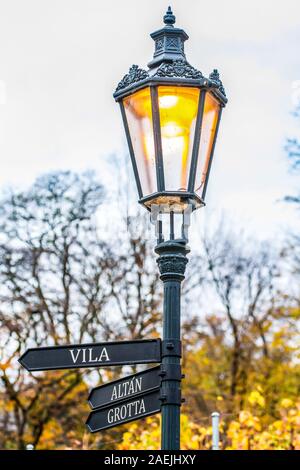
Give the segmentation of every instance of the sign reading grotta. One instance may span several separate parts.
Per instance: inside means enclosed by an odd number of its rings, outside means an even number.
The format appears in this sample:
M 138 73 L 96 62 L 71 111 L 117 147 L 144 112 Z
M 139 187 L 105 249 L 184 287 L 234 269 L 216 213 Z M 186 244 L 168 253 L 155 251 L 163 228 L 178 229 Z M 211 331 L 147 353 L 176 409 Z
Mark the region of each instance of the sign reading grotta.
M 91 367 L 100 367 L 116 365 L 152 363 L 161 362 L 161 342 L 160 339 L 144 340 L 83 344 L 47 347 L 28 349 L 21 357 L 19 361 L 28 371 L 37 371 L 59 369 L 65 369 Z
M 112 406 L 108 406 L 94 411 L 88 417 L 86 424 L 90 432 L 95 432 L 144 417 L 160 412 L 161 401 L 159 400 L 160 394 L 159 389 L 135 398 L 130 398 Z
M 143 393 L 145 393 L 155 389 L 159 389 L 161 381 L 160 372 L 160 366 L 158 366 L 123 378 L 94 388 L 91 392 L 88 399 L 92 409 L 103 407 L 120 401 L 125 399 L 134 397 Z

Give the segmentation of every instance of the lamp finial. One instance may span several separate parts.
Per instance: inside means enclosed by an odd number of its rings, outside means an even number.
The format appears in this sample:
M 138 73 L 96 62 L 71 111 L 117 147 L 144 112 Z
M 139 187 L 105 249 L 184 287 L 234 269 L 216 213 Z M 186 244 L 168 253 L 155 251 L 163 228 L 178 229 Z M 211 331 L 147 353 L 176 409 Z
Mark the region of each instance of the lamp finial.
M 164 22 L 166 26 L 172 27 L 176 20 L 176 18 L 172 11 L 171 6 L 169 6 L 166 13 L 163 18 Z

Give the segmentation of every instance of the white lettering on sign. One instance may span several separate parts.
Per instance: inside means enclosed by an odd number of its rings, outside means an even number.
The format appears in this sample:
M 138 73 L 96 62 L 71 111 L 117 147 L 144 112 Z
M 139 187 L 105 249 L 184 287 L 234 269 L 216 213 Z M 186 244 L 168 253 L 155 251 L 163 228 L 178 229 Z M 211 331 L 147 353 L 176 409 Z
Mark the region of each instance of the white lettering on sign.
M 138 416 L 146 412 L 144 400 L 140 399 L 135 401 L 131 402 L 109 409 L 107 416 L 107 420 L 109 424 L 115 423 L 122 420 L 128 419 L 132 417 Z
M 94 348 L 84 348 L 70 349 L 69 351 L 71 355 L 73 363 L 75 364 L 79 362 L 84 363 L 92 363 L 108 361 L 110 360 L 108 354 L 107 350 L 104 346 L 98 354 L 97 355 L 93 349 Z
M 113 387 L 113 389 L 111 397 L 111 401 L 115 400 L 135 394 L 141 391 L 142 387 L 142 377 L 138 377 L 138 378 L 135 377 L 130 380 L 126 381 L 124 381 Z

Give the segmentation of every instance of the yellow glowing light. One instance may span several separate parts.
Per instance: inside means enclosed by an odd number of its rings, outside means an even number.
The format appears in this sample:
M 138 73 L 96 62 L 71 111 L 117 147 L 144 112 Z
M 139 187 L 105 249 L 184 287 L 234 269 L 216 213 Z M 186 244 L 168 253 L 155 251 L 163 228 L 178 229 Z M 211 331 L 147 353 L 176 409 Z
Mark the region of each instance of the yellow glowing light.
M 156 122 L 160 126 L 163 166 L 166 191 L 187 190 L 195 126 L 197 115 L 200 92 L 199 88 L 178 86 L 158 85 L 158 96 L 159 118 Z M 149 86 L 124 98 L 124 105 L 129 126 L 142 186 L 146 188 L 144 193 L 150 193 L 155 191 L 156 179 L 156 169 L 155 160 L 152 107 L 152 99 Z
M 179 98 L 177 96 L 171 95 L 167 95 L 159 97 L 159 107 L 162 108 L 170 108 L 176 105 L 178 101 Z
M 124 103 L 126 108 L 127 106 L 137 119 L 152 118 L 151 101 L 150 92 L 149 88 L 145 88 L 125 98 Z
M 144 194 L 150 194 L 156 190 L 156 177 L 155 158 L 154 145 L 151 102 L 150 89 L 149 87 L 138 91 L 127 97 L 123 101 L 134 150 L 136 158 L 136 162 L 143 191 Z
M 170 122 L 165 125 L 161 128 L 162 138 L 171 138 L 180 136 L 184 135 L 184 129 L 178 126 L 176 122 Z
M 158 86 L 161 133 L 166 186 L 173 190 L 187 190 L 188 176 L 194 136 L 194 127 L 197 115 L 199 98 L 199 89 L 192 87 Z
M 147 134 L 146 132 L 143 138 L 143 146 L 146 159 L 154 163 L 155 157 L 154 153 L 153 140 L 153 134 L 148 132 Z
M 204 114 L 202 128 L 200 146 L 198 160 L 196 173 L 195 188 L 195 192 L 201 192 L 206 180 L 210 158 L 216 130 L 218 119 L 220 106 L 213 96 L 209 92 L 206 95 L 204 110 Z

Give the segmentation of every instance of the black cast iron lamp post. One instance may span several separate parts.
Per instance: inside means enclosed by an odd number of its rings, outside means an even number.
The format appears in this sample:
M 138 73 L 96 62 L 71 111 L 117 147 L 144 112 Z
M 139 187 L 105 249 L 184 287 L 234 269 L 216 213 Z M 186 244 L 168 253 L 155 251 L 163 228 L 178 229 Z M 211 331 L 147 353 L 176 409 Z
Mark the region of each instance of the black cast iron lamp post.
M 187 213 L 205 205 L 204 201 L 222 110 L 227 101 L 224 89 L 216 69 L 207 78 L 187 62 L 184 51 L 184 43 L 189 37 L 182 29 L 174 27 L 175 17 L 169 7 L 164 17 L 164 27 L 152 33 L 151 37 L 155 42 L 155 49 L 153 58 L 146 71 L 134 64 L 118 85 L 114 97 L 120 106 L 140 202 L 152 213 L 152 218 L 157 220 L 158 243 L 155 250 L 159 256 L 157 261 L 164 286 L 162 383 L 162 450 L 178 450 L 180 445 L 181 368 L 180 317 L 180 289 L 184 276 L 187 259 Z M 162 213 L 170 214 L 170 235 L 168 240 L 163 239 L 162 221 L 160 217 Z M 179 239 L 174 237 L 174 214 L 183 214 L 182 229 Z

